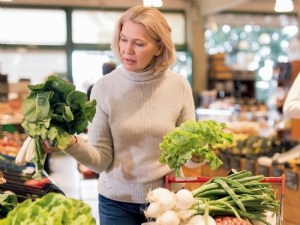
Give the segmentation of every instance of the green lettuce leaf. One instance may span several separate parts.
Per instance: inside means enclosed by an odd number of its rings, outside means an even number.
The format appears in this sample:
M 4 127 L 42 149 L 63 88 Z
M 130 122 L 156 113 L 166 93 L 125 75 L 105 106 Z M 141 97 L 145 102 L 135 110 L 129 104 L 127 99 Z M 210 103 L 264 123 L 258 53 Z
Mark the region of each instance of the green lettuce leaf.
M 231 144 L 233 140 L 233 137 L 231 133 L 225 132 L 226 124 L 224 123 L 219 123 L 213 120 L 204 120 L 200 121 L 187 121 L 182 124 L 166 134 L 163 140 L 160 144 L 160 148 L 162 151 L 159 162 L 168 164 L 170 168 L 175 170 L 177 177 L 180 173 L 180 168 L 189 160 L 194 156 L 198 157 L 202 162 L 208 162 L 212 169 L 216 169 L 223 164 L 214 151 L 213 146 L 219 144 Z

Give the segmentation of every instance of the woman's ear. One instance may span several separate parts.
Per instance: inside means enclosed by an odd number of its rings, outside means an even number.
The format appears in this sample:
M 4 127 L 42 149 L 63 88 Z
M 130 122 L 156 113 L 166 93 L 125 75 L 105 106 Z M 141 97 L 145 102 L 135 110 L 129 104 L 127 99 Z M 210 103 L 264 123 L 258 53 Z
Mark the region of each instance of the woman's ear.
M 158 48 L 155 54 L 155 56 L 159 56 L 162 52 L 164 47 L 162 43 L 160 41 L 157 45 Z

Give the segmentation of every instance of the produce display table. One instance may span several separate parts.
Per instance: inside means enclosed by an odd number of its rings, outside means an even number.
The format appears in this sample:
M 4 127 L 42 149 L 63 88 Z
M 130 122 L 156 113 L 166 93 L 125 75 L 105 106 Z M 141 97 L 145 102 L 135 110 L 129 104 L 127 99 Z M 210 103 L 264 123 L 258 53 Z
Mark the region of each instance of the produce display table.
M 48 193 L 53 192 L 60 193 L 64 194 L 61 189 L 57 187 L 53 181 L 45 171 L 43 173 L 43 178 L 40 180 L 34 180 L 32 177 L 34 170 L 34 165 L 27 164 L 25 165 L 16 165 L 14 162 L 14 158 L 10 157 L 0 154 L 0 170 L 5 178 L 6 182 L 0 185 L 0 192 L 10 191 L 16 194 L 18 198 L 18 202 L 22 202 L 28 198 L 37 199 L 35 198 L 41 197 Z

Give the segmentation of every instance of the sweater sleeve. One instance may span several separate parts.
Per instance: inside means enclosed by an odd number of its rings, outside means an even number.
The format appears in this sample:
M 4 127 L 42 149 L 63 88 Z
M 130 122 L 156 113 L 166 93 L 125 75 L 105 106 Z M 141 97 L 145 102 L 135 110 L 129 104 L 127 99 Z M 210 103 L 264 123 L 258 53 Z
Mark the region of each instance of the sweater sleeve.
M 102 91 L 100 82 L 95 84 L 91 94 L 91 99 L 96 99 L 97 104 L 96 109 L 96 113 L 93 119 L 92 123 L 89 124 L 88 129 L 88 142 L 87 142 L 79 137 L 78 139 L 78 143 L 65 150 L 65 152 L 75 158 L 79 162 L 85 166 L 89 168 L 95 172 L 100 173 L 107 169 L 111 164 L 113 160 L 112 139 L 108 118 L 108 113 L 106 112 L 105 105 L 103 99 Z
M 177 122 L 176 126 L 178 126 L 182 123 L 188 120 L 194 120 L 196 119 L 195 110 L 195 105 L 192 90 L 190 85 L 188 81 L 184 79 L 182 90 L 183 92 L 182 102 L 183 106 L 179 117 L 177 120 Z
M 283 109 L 283 113 L 285 117 L 290 118 L 300 118 L 300 75 L 298 74 L 291 87 L 286 99 L 284 103 Z

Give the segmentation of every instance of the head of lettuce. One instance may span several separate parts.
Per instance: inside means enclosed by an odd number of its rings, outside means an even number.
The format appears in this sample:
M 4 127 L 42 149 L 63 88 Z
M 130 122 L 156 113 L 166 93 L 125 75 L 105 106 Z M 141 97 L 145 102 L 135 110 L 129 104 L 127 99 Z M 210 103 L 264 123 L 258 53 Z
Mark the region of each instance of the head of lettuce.
M 32 199 L 28 199 L 20 203 L 12 210 L 8 214 L 6 218 L 0 220 L 0 225 L 15 225 L 19 224 L 26 225 L 40 225 L 44 224 L 51 225 L 96 225 L 96 221 L 92 216 L 92 212 L 90 206 L 80 200 L 70 198 L 58 193 L 49 193 L 44 196 L 33 201 Z

